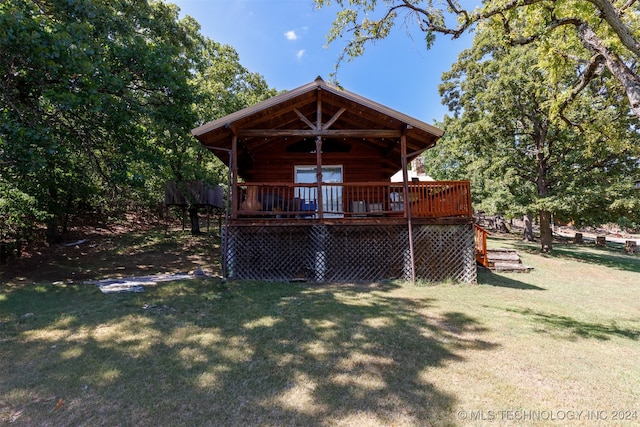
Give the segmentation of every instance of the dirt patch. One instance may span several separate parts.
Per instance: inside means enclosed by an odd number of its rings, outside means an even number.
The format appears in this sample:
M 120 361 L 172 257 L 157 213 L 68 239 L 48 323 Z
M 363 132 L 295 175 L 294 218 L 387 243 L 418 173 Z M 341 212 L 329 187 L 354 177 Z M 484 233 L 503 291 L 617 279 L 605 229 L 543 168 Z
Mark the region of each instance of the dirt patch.
M 112 277 L 120 277 L 166 273 L 189 272 L 200 269 L 212 275 L 219 274 L 219 238 L 216 233 L 193 236 L 179 226 L 169 227 L 165 224 L 132 222 L 105 229 L 98 229 L 90 227 L 78 227 L 65 236 L 61 244 L 47 245 L 42 242 L 33 243 L 25 248 L 20 258 L 12 258 L 0 264 L 0 283 L 17 285 L 22 284 L 63 281 L 69 283 Z

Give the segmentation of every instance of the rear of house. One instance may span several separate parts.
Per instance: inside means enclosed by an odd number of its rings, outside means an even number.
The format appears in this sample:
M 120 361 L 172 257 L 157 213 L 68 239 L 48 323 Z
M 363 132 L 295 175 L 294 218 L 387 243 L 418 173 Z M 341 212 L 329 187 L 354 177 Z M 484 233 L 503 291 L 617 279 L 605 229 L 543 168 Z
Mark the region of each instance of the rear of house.
M 429 181 L 409 180 L 407 164 L 433 146 L 444 133 L 439 129 L 352 93 L 333 87 L 319 78 L 315 81 L 194 129 L 193 135 L 229 167 L 230 207 L 223 234 L 223 261 L 225 274 L 230 278 L 280 281 L 303 280 L 322 282 L 374 281 L 395 278 L 437 281 L 448 279 L 464 282 L 476 282 L 474 233 L 469 181 Z M 390 178 L 400 170 L 403 182 L 392 182 Z

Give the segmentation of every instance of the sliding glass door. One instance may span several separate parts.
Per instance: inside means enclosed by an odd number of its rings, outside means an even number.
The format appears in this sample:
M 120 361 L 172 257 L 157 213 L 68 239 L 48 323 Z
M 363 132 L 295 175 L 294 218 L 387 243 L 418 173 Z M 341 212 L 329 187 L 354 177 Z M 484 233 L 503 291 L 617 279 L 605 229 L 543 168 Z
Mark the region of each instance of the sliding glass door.
M 342 198 L 343 166 L 339 165 L 331 165 L 327 166 L 322 166 L 322 206 L 325 217 L 343 217 Z M 317 166 L 295 166 L 295 183 L 306 184 L 313 184 L 317 183 Z M 315 202 L 317 207 L 317 187 L 310 188 L 302 187 L 296 187 L 296 197 L 303 199 L 305 203 Z

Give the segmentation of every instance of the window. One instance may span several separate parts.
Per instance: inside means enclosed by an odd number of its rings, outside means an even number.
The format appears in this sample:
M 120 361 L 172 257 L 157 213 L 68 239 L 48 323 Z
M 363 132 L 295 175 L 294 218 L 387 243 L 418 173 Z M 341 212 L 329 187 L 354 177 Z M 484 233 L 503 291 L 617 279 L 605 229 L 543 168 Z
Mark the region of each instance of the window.
M 331 165 L 329 166 L 322 166 L 322 187 L 323 211 L 325 217 L 343 217 L 342 200 L 343 165 Z M 295 183 L 306 184 L 313 184 L 317 183 L 317 166 L 295 166 Z M 317 203 L 317 187 L 297 187 L 295 191 L 296 196 L 302 200 L 308 206 L 312 203 Z

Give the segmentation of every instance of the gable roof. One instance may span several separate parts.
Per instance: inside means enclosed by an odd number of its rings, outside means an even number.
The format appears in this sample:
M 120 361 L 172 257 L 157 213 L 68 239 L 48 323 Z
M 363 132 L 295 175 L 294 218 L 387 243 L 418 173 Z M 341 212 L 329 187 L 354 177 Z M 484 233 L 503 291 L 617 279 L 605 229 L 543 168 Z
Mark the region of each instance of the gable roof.
M 233 134 L 238 137 L 242 149 L 253 150 L 266 148 L 271 144 L 281 142 L 285 137 L 290 143 L 310 137 L 339 138 L 363 142 L 376 148 L 390 157 L 396 156 L 400 163 L 400 135 L 406 131 L 407 143 L 407 151 L 411 158 L 432 147 L 444 132 L 433 126 L 356 94 L 328 84 L 319 77 L 314 81 L 223 117 L 193 129 L 192 134 L 204 145 L 226 162 L 229 157 L 221 151 L 231 149 Z

